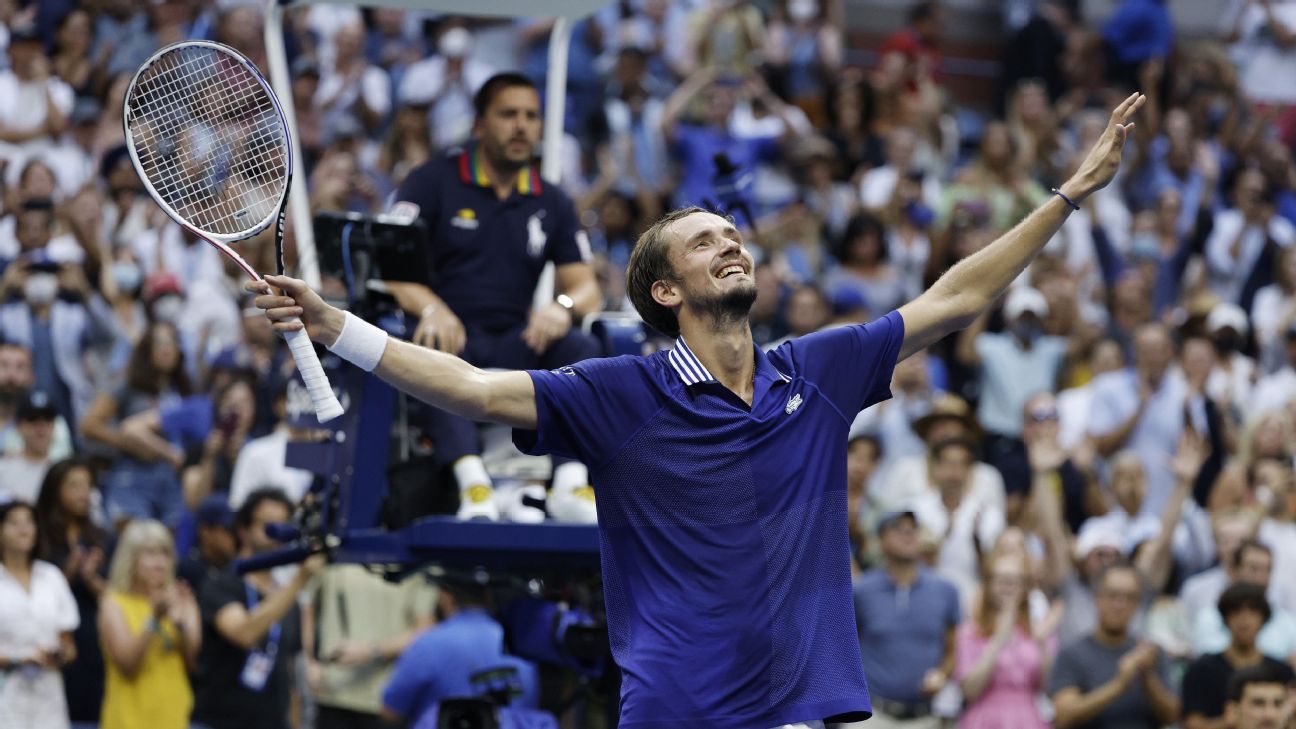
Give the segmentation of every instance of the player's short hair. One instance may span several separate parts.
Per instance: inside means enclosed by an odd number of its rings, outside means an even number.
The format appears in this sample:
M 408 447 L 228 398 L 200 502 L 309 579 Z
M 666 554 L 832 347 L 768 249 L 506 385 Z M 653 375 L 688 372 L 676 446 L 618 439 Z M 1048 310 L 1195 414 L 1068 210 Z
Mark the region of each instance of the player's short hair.
M 475 95 L 473 100 L 476 118 L 480 119 L 484 117 L 489 106 L 500 93 L 509 88 L 522 87 L 529 88 L 539 93 L 537 86 L 531 79 L 521 73 L 513 72 L 503 72 L 494 75 L 484 82 Z
M 642 319 L 650 326 L 661 333 L 673 338 L 680 336 L 678 320 L 674 312 L 656 302 L 652 295 L 652 285 L 659 280 L 676 281 L 676 275 L 669 256 L 669 239 L 665 231 L 671 224 L 691 214 L 708 212 L 701 207 L 690 206 L 671 211 L 656 221 L 639 237 L 631 254 L 626 271 L 626 288 L 629 298 Z
M 1258 684 L 1274 684 L 1285 687 L 1290 685 L 1284 671 L 1274 664 L 1269 662 L 1264 662 L 1260 664 L 1240 669 L 1233 673 L 1228 682 L 1227 687 L 1228 699 L 1232 702 L 1240 702 L 1248 686 Z

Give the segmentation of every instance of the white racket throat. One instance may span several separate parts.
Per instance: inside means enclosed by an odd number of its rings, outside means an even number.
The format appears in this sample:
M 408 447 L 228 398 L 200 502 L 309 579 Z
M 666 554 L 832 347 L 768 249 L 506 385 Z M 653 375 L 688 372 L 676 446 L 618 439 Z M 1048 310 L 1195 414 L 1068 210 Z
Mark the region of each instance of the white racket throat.
M 216 247 L 255 280 L 261 275 L 230 245 L 254 237 L 274 225 L 279 269 L 283 268 L 282 239 L 285 207 L 293 173 L 289 133 L 284 115 L 270 85 L 251 61 L 231 47 L 208 41 L 186 41 L 162 48 L 145 61 L 128 86 L 123 105 L 123 122 L 130 159 L 149 194 L 174 222 Z M 343 413 L 304 328 L 284 335 L 314 404 L 318 421 L 327 422 Z

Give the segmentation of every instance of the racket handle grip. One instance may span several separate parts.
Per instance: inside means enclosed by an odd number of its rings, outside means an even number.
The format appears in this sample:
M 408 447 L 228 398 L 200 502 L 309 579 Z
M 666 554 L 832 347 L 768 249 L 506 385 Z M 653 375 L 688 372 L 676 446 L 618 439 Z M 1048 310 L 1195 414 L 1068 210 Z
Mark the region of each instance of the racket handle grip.
M 312 400 L 318 421 L 322 423 L 332 420 L 343 413 L 343 408 L 334 394 L 326 375 L 319 361 L 313 345 L 304 329 L 288 332 L 284 335 L 297 366 Z

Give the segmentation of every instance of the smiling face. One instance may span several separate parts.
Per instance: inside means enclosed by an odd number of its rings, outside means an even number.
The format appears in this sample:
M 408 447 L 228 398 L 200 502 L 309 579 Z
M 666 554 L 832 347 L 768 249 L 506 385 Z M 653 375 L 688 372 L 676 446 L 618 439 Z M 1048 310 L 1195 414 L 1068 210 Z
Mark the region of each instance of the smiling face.
M 669 237 L 667 254 L 673 270 L 674 280 L 661 279 L 652 284 L 652 297 L 659 305 L 675 310 L 677 317 L 709 320 L 715 325 L 746 319 L 757 294 L 753 258 L 743 245 L 741 235 L 731 221 L 710 212 L 698 212 L 679 219 L 670 224 L 665 232 Z

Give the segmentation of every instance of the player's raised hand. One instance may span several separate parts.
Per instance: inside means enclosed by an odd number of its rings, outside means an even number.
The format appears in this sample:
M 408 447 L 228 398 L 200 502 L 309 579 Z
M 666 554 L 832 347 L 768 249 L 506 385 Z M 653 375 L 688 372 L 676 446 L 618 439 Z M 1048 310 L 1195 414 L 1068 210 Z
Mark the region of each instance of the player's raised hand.
M 1077 202 L 1110 183 L 1120 166 L 1124 144 L 1135 125 L 1131 119 L 1146 101 L 1146 96 L 1136 92 L 1128 97 L 1113 110 L 1108 125 L 1067 185 L 1067 193 Z
M 265 310 L 275 330 L 282 333 L 304 329 L 312 340 L 327 346 L 332 345 L 340 334 L 345 318 L 344 312 L 327 304 L 305 281 L 285 276 L 267 276 L 261 281 L 250 281 L 245 284 L 245 290 L 257 294 L 254 303 L 255 307 Z M 273 290 L 271 286 L 279 288 L 282 294 Z

